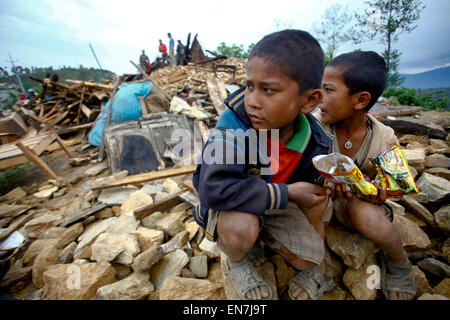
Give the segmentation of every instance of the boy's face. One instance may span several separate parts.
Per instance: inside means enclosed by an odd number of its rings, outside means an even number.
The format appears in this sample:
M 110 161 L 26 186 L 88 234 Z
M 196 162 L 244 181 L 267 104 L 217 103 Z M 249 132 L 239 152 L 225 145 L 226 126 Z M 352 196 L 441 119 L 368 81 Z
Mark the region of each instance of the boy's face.
M 353 116 L 354 114 L 355 97 L 349 94 L 349 90 L 343 80 L 343 70 L 340 68 L 330 67 L 326 67 L 322 79 L 322 84 L 321 86 L 323 98 L 323 103 L 319 106 L 323 124 L 332 124 Z
M 254 56 L 247 62 L 246 70 L 245 109 L 255 129 L 281 129 L 290 126 L 301 110 L 301 107 L 305 99 L 303 95 L 299 94 L 299 83 L 286 74 L 276 64 L 266 61 L 263 57 Z

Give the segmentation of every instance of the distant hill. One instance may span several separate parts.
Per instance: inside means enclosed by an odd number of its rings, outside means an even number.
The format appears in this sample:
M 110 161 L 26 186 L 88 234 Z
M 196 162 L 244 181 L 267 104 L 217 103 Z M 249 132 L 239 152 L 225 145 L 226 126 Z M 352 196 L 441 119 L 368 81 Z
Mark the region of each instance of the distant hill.
M 450 66 L 445 68 L 441 68 L 417 74 L 402 74 L 400 75 L 405 78 L 404 84 L 403 82 L 402 87 L 417 89 L 444 88 L 450 87 Z

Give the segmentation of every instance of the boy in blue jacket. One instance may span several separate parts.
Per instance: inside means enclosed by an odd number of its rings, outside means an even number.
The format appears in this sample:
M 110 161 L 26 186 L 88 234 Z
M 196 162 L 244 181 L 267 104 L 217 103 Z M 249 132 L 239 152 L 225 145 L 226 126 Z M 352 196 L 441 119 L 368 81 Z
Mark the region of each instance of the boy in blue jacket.
M 269 286 L 257 272 L 253 263 L 261 252 L 256 244 L 261 240 L 272 249 L 284 257 L 299 273 L 290 281 L 288 292 L 292 299 L 319 299 L 324 291 L 332 290 L 334 282 L 324 274 L 324 224 L 331 219 L 332 207 L 328 189 L 322 187 L 319 173 L 312 164 L 312 157 L 321 154 L 328 154 L 332 141 L 315 118 L 310 115 L 322 99 L 320 87 L 324 64 L 324 54 L 318 42 L 309 33 L 299 30 L 284 30 L 266 36 L 256 44 L 250 53 L 246 67 L 246 86 L 231 95 L 224 101 L 228 108 L 222 113 L 202 153 L 202 161 L 194 175 L 193 182 L 199 196 L 201 205 L 194 210 L 194 216 L 198 224 L 206 229 L 206 235 L 209 240 L 215 241 L 227 257 L 226 265 L 233 283 L 242 299 L 270 299 L 274 296 Z

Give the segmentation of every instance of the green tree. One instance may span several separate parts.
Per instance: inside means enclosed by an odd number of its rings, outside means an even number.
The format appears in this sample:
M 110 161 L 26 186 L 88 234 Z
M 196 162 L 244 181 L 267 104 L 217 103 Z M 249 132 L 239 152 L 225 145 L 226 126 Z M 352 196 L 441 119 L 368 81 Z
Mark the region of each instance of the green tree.
M 312 32 L 319 42 L 326 46 L 325 51 L 328 59 L 332 60 L 339 46 L 349 41 L 358 42 L 355 38 L 357 34 L 355 30 L 355 23 L 353 14 L 350 13 L 348 7 L 344 7 L 339 4 L 335 4 L 327 8 L 321 18 L 322 18 L 320 22 L 315 22 L 312 26 Z
M 250 52 L 254 45 L 254 43 L 250 44 L 246 50 L 242 44 L 238 45 L 233 43 L 230 47 L 223 42 L 221 42 L 215 51 L 211 51 L 215 54 L 220 55 L 224 55 L 230 57 L 234 57 L 238 58 L 247 59 Z
M 387 66 L 389 74 L 389 78 L 388 83 L 392 86 L 399 86 L 402 82 L 401 78 L 395 68 L 399 62 L 401 53 L 397 50 L 393 49 L 393 43 L 399 39 L 399 35 L 404 32 L 410 33 L 418 26 L 414 24 L 420 17 L 420 13 L 425 7 L 420 0 L 371 0 L 365 2 L 368 6 L 364 14 L 356 14 L 360 26 L 367 26 L 361 31 L 360 29 L 358 39 L 368 38 L 370 40 L 378 38 L 380 43 L 384 45 L 385 49 L 383 53 Z

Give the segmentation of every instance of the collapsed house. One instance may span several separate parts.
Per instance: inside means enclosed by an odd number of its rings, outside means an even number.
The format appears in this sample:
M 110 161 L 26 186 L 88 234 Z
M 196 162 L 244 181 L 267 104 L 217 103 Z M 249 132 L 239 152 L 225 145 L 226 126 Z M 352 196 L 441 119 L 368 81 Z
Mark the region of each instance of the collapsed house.
M 0 198 L 0 280 L 0 287 L 22 299 L 167 299 L 238 299 L 223 263 L 223 255 L 214 243 L 209 242 L 192 217 L 192 209 L 199 201 L 197 192 L 192 185 L 193 162 L 225 107 L 223 100 L 228 95 L 245 84 L 245 61 L 241 59 L 204 56 L 195 36 L 190 53 L 191 60 L 185 66 L 164 66 L 156 69 L 149 75 L 132 62 L 140 72 L 100 83 L 72 80 L 68 85 L 46 79 L 37 79 L 46 89 L 48 97 L 42 96 L 14 108 L 13 114 L 1 120 L 0 171 L 30 161 L 34 162 L 51 178 L 38 185 L 17 187 Z M 373 108 L 374 116 L 395 129 L 421 193 L 390 200 L 396 208 L 394 220 L 414 268 L 418 299 L 450 299 L 450 255 L 449 168 L 449 145 L 450 117 L 449 113 L 425 112 L 416 107 L 395 107 L 380 103 Z M 354 232 L 331 224 L 326 230 L 326 272 L 338 285 L 322 299 L 341 300 L 365 300 L 380 299 L 380 292 L 364 285 L 368 277 L 367 266 L 373 264 L 378 250 L 371 241 Z M 258 269 L 272 288 L 276 298 L 282 298 L 290 278 L 296 273 L 279 255 L 273 254 Z M 60 177 L 39 156 L 62 149 L 72 171 Z M 200 147 L 187 154 L 180 154 L 173 147 L 180 141 L 173 134 L 178 129 L 191 135 L 193 144 Z M 84 282 L 77 290 L 67 285 L 69 268 L 78 270 Z

